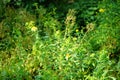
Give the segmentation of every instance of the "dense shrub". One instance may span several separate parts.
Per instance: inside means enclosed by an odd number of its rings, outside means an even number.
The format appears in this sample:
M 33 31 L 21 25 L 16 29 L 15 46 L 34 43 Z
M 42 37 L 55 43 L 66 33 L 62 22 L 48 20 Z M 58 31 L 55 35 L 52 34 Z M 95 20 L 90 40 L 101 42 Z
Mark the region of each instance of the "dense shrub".
M 100 0 L 96 1 L 92 0 L 88 1 L 74 0 L 64 0 L 59 1 L 49 0 L 30 0 L 32 1 L 26 0 L 27 1 L 19 0 L 20 1 L 12 0 L 6 0 L 4 1 L 2 0 L 2 3 L 5 2 L 5 4 L 0 6 L 3 6 L 2 10 L 5 10 L 2 12 L 0 12 L 0 17 L 5 16 L 0 22 L 0 80 L 8 80 L 6 79 L 14 80 L 24 80 L 22 79 L 29 80 L 80 80 L 78 79 L 85 80 L 119 80 L 120 70 L 120 42 L 119 37 L 120 33 L 120 18 L 119 20 L 120 7 L 119 9 L 120 4 L 118 0 L 115 1 L 111 0 Z M 64 4 L 66 6 L 63 6 L 63 2 Z M 45 3 L 49 2 L 49 4 Z

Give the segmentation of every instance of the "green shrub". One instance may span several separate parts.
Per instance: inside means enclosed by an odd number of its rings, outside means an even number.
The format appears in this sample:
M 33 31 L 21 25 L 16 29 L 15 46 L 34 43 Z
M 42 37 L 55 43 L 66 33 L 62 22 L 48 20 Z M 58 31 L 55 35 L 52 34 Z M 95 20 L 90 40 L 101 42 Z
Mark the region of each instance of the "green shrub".
M 112 0 L 95 1 L 96 4 L 93 7 L 94 0 L 89 0 L 93 2 L 87 5 L 87 2 L 74 0 L 73 2 L 68 4 L 74 4 L 78 5 L 77 2 L 79 2 L 79 6 L 82 8 L 79 10 L 78 7 L 71 5 L 72 8 L 68 8 L 68 5 L 66 7 L 62 6 L 56 7 L 54 6 L 49 8 L 43 7 L 44 5 L 46 3 L 42 3 L 43 5 L 39 5 L 38 3 L 31 3 L 35 8 L 32 13 L 25 8 L 21 7 L 16 9 L 9 6 L 5 7 L 5 12 L 4 14 L 5 18 L 0 23 L 1 34 L 0 35 L 0 79 L 4 80 L 8 79 L 15 80 L 23 80 L 21 79 L 30 80 L 80 80 L 78 79 L 85 80 L 119 80 L 120 70 L 119 72 L 120 64 L 120 59 L 119 55 L 120 47 L 119 43 L 120 43 L 119 39 L 120 32 L 119 15 L 119 8 L 120 2 L 115 2 L 111 3 Z M 57 14 L 60 7 L 64 10 L 65 9 L 66 14 L 60 19 L 61 15 Z M 82 17 L 85 22 L 83 28 L 79 23 L 79 19 Z M 83 11 L 80 15 L 79 11 Z M 82 4 L 86 4 L 83 7 Z M 55 1 L 58 2 L 60 1 Z

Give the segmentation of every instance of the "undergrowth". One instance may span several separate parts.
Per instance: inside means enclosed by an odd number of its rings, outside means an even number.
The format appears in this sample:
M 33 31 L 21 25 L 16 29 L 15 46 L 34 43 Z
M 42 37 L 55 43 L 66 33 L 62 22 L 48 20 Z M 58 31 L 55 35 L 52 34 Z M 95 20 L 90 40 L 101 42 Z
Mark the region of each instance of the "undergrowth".
M 119 80 L 120 78 L 120 41 L 120 26 L 119 21 L 120 23 L 119 14 L 120 12 L 119 3 L 111 3 L 108 1 L 101 1 L 97 7 L 95 8 L 96 13 L 95 15 L 89 14 L 87 16 L 96 18 L 92 21 L 86 21 L 85 26 L 79 26 L 77 22 L 77 9 L 69 9 L 65 17 L 63 19 L 65 20 L 60 21 L 56 15 L 58 15 L 56 12 L 56 8 L 53 8 L 50 12 L 42 6 L 40 5 L 34 4 L 35 8 L 35 13 L 31 13 L 23 8 L 15 9 L 11 7 L 6 7 L 4 16 L 7 17 L 0 22 L 0 79 L 3 80 Z M 37 13 L 37 18 L 36 16 Z

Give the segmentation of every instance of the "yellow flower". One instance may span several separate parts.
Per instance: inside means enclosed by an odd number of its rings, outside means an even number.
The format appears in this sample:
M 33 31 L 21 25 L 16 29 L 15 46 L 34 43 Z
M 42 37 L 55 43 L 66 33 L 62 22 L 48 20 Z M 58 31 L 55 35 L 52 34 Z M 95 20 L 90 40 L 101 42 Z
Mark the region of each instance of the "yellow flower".
M 106 9 L 100 8 L 99 11 L 101 13 L 103 13 L 105 10 Z
M 80 30 L 76 29 L 76 33 L 77 32 Z
M 31 29 L 31 31 L 35 32 L 36 30 L 37 32 L 37 27 L 33 26 Z
M 70 56 L 70 54 L 68 52 L 65 57 L 66 59 L 67 61 Z

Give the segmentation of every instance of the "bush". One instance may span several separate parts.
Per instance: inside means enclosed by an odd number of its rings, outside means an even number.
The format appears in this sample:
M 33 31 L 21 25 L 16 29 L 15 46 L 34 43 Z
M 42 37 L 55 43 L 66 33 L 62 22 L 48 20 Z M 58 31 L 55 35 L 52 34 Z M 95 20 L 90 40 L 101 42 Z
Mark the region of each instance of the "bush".
M 36 0 L 36 4 L 30 0 L 31 4 L 26 4 L 36 8 L 30 10 L 23 7 L 17 8 L 6 6 L 4 9 L 5 13 L 4 14 L 5 18 L 0 22 L 0 27 L 1 31 L 0 38 L 0 79 L 4 80 L 8 79 L 17 80 L 25 79 L 26 80 L 64 80 L 79 80 L 77 79 L 86 80 L 108 80 L 112 79 L 115 80 L 120 79 L 119 74 L 120 76 L 120 70 L 119 72 L 120 64 L 120 59 L 119 55 L 120 47 L 119 42 L 120 44 L 119 37 L 120 33 L 119 15 L 120 11 L 118 6 L 120 5 L 119 1 L 115 2 L 114 0 L 111 4 L 111 1 L 95 1 L 95 4 L 96 5 L 92 5 L 94 2 L 93 0 L 90 0 L 87 6 L 87 2 L 74 0 L 72 3 L 67 3 L 67 1 L 59 3 L 66 3 L 66 7 L 62 6 L 58 6 L 57 7 L 55 3 L 60 1 L 53 2 L 51 1 L 49 5 L 53 5 L 52 7 L 46 8 L 45 4 L 47 0 L 40 4 Z M 58 11 L 62 7 L 64 16 L 60 14 L 56 14 L 60 11 Z M 84 26 L 82 24 L 78 24 L 83 21 Z M 83 7 L 82 4 L 86 4 Z M 76 4 L 78 6 L 72 6 Z M 82 18 L 84 20 L 78 20 Z M 72 4 L 71 6 L 68 4 Z M 78 8 L 81 7 L 81 9 Z

